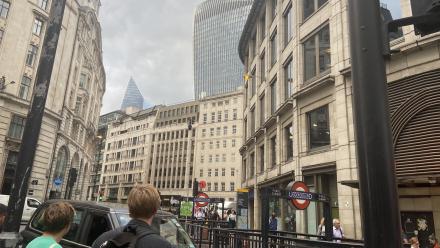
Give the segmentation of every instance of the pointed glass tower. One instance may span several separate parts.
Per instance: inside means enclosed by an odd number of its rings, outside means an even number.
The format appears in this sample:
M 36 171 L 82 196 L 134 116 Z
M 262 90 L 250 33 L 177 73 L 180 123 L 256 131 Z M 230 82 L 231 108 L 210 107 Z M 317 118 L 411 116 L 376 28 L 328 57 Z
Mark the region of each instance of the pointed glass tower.
M 135 82 L 132 77 L 130 79 L 127 86 L 127 87 L 121 107 L 121 110 L 124 110 L 130 107 L 136 108 L 137 109 L 142 110 L 143 108 L 144 99 Z

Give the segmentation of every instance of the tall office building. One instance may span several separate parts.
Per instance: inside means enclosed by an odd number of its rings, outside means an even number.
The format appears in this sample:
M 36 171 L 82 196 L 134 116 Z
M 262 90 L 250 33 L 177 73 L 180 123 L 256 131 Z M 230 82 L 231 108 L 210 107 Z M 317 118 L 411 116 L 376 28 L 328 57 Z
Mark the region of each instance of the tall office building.
M 238 54 L 237 50 L 239 39 L 251 7 L 253 0 L 206 0 L 197 7 L 194 19 L 194 57 L 195 99 L 200 99 L 209 96 L 235 91 L 243 82 L 243 69 Z
M 143 107 L 144 99 L 133 78 L 130 78 L 122 103 L 121 108 L 121 110 L 132 112 L 135 112 L 143 109 Z M 129 110 L 130 108 L 134 110 L 130 111 Z

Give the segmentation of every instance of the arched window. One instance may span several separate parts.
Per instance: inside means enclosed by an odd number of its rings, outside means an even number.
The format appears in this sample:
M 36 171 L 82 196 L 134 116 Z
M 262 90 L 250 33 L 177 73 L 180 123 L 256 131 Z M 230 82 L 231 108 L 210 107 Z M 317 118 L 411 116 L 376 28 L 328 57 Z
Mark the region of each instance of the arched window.
M 59 149 L 56 162 L 56 165 L 54 177 L 55 179 L 59 179 L 63 180 L 65 173 L 65 169 L 66 171 L 68 157 L 67 154 L 67 150 L 65 146 L 64 146 Z

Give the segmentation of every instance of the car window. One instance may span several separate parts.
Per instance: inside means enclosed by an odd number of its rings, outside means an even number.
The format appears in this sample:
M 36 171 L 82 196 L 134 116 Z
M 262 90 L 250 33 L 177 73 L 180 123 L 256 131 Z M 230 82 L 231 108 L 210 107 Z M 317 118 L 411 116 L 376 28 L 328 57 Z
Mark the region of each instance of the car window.
M 91 246 L 96 239 L 103 233 L 108 231 L 111 230 L 110 222 L 106 216 L 102 215 L 91 214 L 91 221 L 90 228 L 86 236 L 87 237 L 86 241 L 86 245 Z
M 38 208 L 40 206 L 40 202 L 36 201 L 38 200 L 32 199 L 27 199 L 27 204 L 29 207 Z
M 74 219 L 69 231 L 64 237 L 63 239 L 65 239 L 71 241 L 77 241 L 77 238 L 80 231 L 80 228 L 84 211 L 80 209 L 76 209 Z M 44 210 L 46 208 L 44 208 L 40 210 L 32 221 L 31 226 L 36 229 L 42 232 L 46 231 L 45 230 L 43 222 L 42 222 Z

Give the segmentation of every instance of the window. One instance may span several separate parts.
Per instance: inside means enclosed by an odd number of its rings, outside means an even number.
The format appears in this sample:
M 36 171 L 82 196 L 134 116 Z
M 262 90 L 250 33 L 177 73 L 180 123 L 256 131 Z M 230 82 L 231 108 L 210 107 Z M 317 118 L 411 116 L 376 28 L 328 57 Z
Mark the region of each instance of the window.
M 260 127 L 262 127 L 266 119 L 265 102 L 265 94 L 264 96 L 263 94 L 259 100 L 260 110 Z
M 230 142 L 232 142 L 231 146 L 234 147 L 236 146 L 236 140 L 234 139 Z
M 211 122 L 214 123 L 215 121 L 215 112 L 212 112 L 211 115 Z
M 271 59 L 271 64 L 272 66 L 276 63 L 277 59 L 277 31 L 275 30 L 272 35 L 270 39 Z
M 277 106 L 277 98 L 276 85 L 277 81 L 275 78 L 270 86 L 271 100 L 271 114 L 274 114 L 276 110 Z
M 230 182 L 230 191 L 235 191 L 235 183 L 234 182 Z
M 209 144 L 209 148 L 212 149 L 213 149 L 213 141 L 210 141 Z
M 220 147 L 220 141 L 216 141 L 216 148 L 219 149 Z
M 206 129 L 202 129 L 202 137 L 205 137 L 206 135 Z
M 265 53 L 263 53 L 260 58 L 260 72 L 261 82 L 264 81 L 265 81 L 266 77 L 266 68 L 265 57 Z
M 203 169 L 200 169 L 200 173 L 199 176 L 202 177 L 203 177 Z
M 307 18 L 320 8 L 323 5 L 328 1 L 326 0 L 303 0 L 303 19 L 305 19 Z
M 233 109 L 233 120 L 237 120 L 237 109 Z
M 276 153 L 277 149 L 276 151 L 276 136 L 275 136 L 270 139 L 270 150 L 271 164 L 271 168 L 273 168 L 275 167 L 277 162 Z
M 10 194 L 12 190 L 12 186 L 14 182 L 16 171 L 18 159 L 18 152 L 13 151 L 9 151 L 8 154 L 8 158 L 7 156 L 3 177 L 3 184 L 1 190 L 1 194 L 5 194 L 9 195 Z
M 217 167 L 215 170 L 214 176 L 218 177 L 218 171 L 219 171 Z
M 33 45 L 31 44 L 28 51 L 26 61 L 26 65 L 32 67 L 37 54 L 38 48 L 36 45 Z
M 223 140 L 223 148 L 226 148 L 227 146 L 227 141 L 225 140 Z
M 212 169 L 208 169 L 208 177 L 211 177 L 212 173 Z
M 219 162 L 220 158 L 221 157 L 217 154 L 216 156 L 215 154 L 215 162 Z
M 283 18 L 284 22 L 284 40 L 285 46 L 287 46 L 293 36 L 292 23 L 292 6 L 290 5 L 286 11 Z
M 205 142 L 202 142 L 201 145 L 201 150 L 204 150 L 205 148 Z
M 216 183 L 218 182 L 214 183 L 214 191 L 218 191 L 218 183 Z
M 210 131 L 210 136 L 214 136 L 214 128 L 211 128 Z
M 231 162 L 235 162 L 235 153 L 232 153 L 231 156 Z
M 305 76 L 304 80 L 306 81 L 315 77 L 327 71 L 330 67 L 331 62 L 330 51 L 330 41 L 329 26 L 327 25 L 314 35 L 306 40 L 303 45 L 304 49 L 304 76 Z
M 208 192 L 211 191 L 211 184 L 209 181 L 207 184 L 207 190 Z
M 222 182 L 221 185 L 221 191 L 226 191 L 225 186 L 225 182 Z
M 83 73 L 82 72 L 80 76 L 79 85 L 80 87 L 85 89 L 86 88 L 87 88 L 88 81 L 87 74 Z
M 222 111 L 218 111 L 218 122 L 221 122 L 222 118 Z
M 222 157 L 222 162 L 226 162 L 226 154 L 223 154 Z
M 223 128 L 223 134 L 226 135 L 227 135 L 228 131 L 228 129 L 225 125 Z
M 216 130 L 216 135 L 219 136 L 221 135 L 221 127 L 217 127 Z
M 274 20 L 277 14 L 277 0 L 271 0 L 271 14 L 272 20 Z
M 250 114 L 250 131 L 249 135 L 253 135 L 255 132 L 255 107 L 251 109 Z
M 252 153 L 250 155 L 250 162 L 249 169 L 250 169 L 249 173 L 249 177 L 252 178 L 255 176 L 255 155 L 256 154 Z
M 309 148 L 312 149 L 316 148 L 330 145 L 330 132 L 329 125 L 328 106 L 326 105 L 307 113 L 307 116 L 309 128 Z
M 207 122 L 207 114 L 203 114 L 203 124 L 206 124 Z
M 25 76 L 23 76 L 20 87 L 19 94 L 19 98 L 26 100 L 28 99 L 29 92 L 31 83 L 31 79 L 29 77 Z
M 256 93 L 256 69 L 254 68 L 251 73 L 251 99 Z
M 226 169 L 224 168 L 222 168 L 222 176 L 225 176 L 226 174 Z
M 263 145 L 259 147 L 259 173 L 264 172 L 265 168 L 265 154 L 264 145 Z
M 262 42 L 266 36 L 266 13 L 264 10 L 260 20 L 260 32 L 261 36 L 260 38 L 260 42 Z
M 11 123 L 9 129 L 8 136 L 12 138 L 18 139 L 22 139 L 23 131 L 24 133 L 25 122 L 26 122 L 25 118 L 15 115 L 14 115 L 11 120 Z
M 233 125 L 232 128 L 232 133 L 235 134 L 237 133 L 237 129 L 236 125 Z
M 291 60 L 285 65 L 284 69 L 284 73 L 285 79 L 284 77 L 285 89 L 284 88 L 285 95 L 285 99 L 289 99 L 292 94 L 293 79 L 292 70 L 292 60 Z
M 235 176 L 235 168 L 231 168 L 231 176 Z
M 3 18 L 7 18 L 8 12 L 9 12 L 10 4 L 10 3 L 4 0 L 0 0 L 0 17 Z
M 289 161 L 293 159 L 293 128 L 292 124 L 290 124 L 284 128 L 284 137 L 285 143 L 284 145 L 286 149 L 284 150 L 286 151 L 285 158 L 286 161 Z
M 48 2 L 48 0 L 39 0 L 38 3 L 39 7 L 42 9 L 46 10 Z
M 213 159 L 213 156 L 211 155 L 209 155 L 209 163 L 212 163 Z
M 224 120 L 225 122 L 228 121 L 228 110 L 225 110 L 224 113 Z
M 204 156 L 202 154 L 200 158 L 200 163 L 203 164 L 204 162 Z
M 39 19 L 37 18 L 34 20 L 33 33 L 34 34 L 38 36 L 40 36 L 43 24 L 43 22 Z

